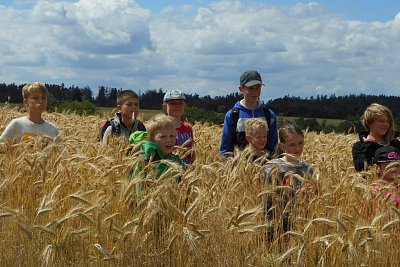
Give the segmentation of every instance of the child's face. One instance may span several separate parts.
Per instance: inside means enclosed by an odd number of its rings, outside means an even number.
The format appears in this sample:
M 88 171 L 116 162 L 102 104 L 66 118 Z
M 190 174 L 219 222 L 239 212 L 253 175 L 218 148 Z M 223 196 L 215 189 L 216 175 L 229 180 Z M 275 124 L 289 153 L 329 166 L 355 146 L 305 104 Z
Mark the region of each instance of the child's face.
M 378 163 L 378 174 L 380 175 L 381 179 L 394 184 L 399 184 L 398 181 L 398 177 L 400 174 L 400 161 L 395 161 L 397 162 L 392 162 Z
M 267 142 L 267 135 L 268 131 L 264 128 L 260 128 L 255 130 L 253 135 L 252 136 L 248 136 L 245 138 L 249 140 L 247 141 L 257 150 L 263 150 Z
M 289 136 L 288 140 L 284 143 L 282 144 L 284 149 L 285 153 L 290 154 L 295 156 L 299 156 L 302 154 L 304 146 L 304 138 L 302 135 L 298 134 L 289 134 Z
M 160 129 L 155 132 L 154 138 L 152 141 L 158 144 L 161 152 L 164 156 L 172 152 L 174 148 L 176 141 L 176 132 L 174 128 L 170 127 L 162 129 Z
M 382 137 L 386 134 L 390 126 L 390 123 L 388 117 L 384 114 L 381 115 L 369 125 L 370 130 L 370 134 L 377 136 Z
M 257 84 L 250 87 L 242 86 L 239 88 L 243 95 L 246 100 L 252 102 L 257 102 L 261 93 L 261 89 L 262 85 L 261 84 Z
M 169 116 L 180 119 L 184 113 L 185 109 L 185 100 L 175 99 L 167 101 L 163 104 L 163 108 L 164 108 Z
M 118 105 L 118 107 L 121 111 L 121 115 L 126 118 L 132 118 L 132 117 L 134 113 L 136 118 L 139 114 L 139 100 L 136 98 L 128 98 L 122 105 Z
M 47 106 L 47 95 L 39 89 L 33 89 L 30 93 L 27 99 L 24 99 L 23 102 L 29 113 L 35 113 L 40 114 L 44 112 L 46 110 Z

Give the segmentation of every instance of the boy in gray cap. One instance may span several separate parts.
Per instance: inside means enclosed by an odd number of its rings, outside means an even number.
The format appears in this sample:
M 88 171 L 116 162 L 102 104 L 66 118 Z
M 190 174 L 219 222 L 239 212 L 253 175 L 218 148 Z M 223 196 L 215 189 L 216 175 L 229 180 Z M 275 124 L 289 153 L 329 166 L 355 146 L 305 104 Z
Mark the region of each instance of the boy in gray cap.
M 251 118 L 261 118 L 267 121 L 268 127 L 269 129 L 265 149 L 271 157 L 275 150 L 278 140 L 276 116 L 274 112 L 266 107 L 266 105 L 259 99 L 263 83 L 260 74 L 254 70 L 249 70 L 240 75 L 240 83 L 239 90 L 243 95 L 243 99 L 237 102 L 232 109 L 227 112 L 225 116 L 222 133 L 222 138 L 220 148 L 220 154 L 226 157 L 233 155 L 234 147 L 238 147 L 240 149 L 244 149 L 248 144 L 245 137 L 245 122 Z

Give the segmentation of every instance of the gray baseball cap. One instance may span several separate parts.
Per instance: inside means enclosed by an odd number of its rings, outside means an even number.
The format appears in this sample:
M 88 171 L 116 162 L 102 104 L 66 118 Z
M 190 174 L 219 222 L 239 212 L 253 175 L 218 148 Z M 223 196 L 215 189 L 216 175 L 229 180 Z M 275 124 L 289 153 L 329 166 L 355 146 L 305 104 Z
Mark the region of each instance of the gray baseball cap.
M 261 76 L 258 71 L 252 70 L 247 70 L 249 71 L 245 71 L 240 77 L 240 86 L 243 86 L 250 87 L 254 85 L 259 84 L 264 85 L 262 81 Z
M 165 93 L 163 100 L 164 103 L 168 101 L 176 99 L 177 100 L 186 100 L 186 98 L 184 94 L 181 90 L 173 89 L 174 90 L 170 90 Z

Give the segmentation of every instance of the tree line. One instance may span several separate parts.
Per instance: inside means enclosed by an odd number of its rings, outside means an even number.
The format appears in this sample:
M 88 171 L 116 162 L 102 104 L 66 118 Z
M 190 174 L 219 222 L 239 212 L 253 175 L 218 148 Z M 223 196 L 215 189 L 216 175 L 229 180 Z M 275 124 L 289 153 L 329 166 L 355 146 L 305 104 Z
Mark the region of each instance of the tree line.
M 400 96 L 370 95 L 361 94 L 357 95 L 352 94 L 347 96 L 323 95 L 318 95 L 314 97 L 302 98 L 288 95 L 275 99 L 266 102 L 267 106 L 271 109 L 279 116 L 299 117 L 298 124 L 306 125 L 317 130 L 331 131 L 328 125 L 322 123 L 318 123 L 314 118 L 338 119 L 345 120 L 344 124 L 340 131 L 350 127 L 355 127 L 360 128 L 359 119 L 367 106 L 374 102 L 382 104 L 391 109 L 396 120 L 396 124 L 399 125 L 400 113 Z M 67 88 L 63 83 L 61 85 L 53 84 L 45 84 L 49 91 L 49 106 L 61 106 L 72 107 L 75 111 L 80 105 L 81 113 L 86 110 L 93 112 L 94 106 L 101 107 L 115 107 L 117 95 L 124 89 L 111 88 L 100 86 L 96 97 L 88 86 L 82 88 L 73 85 Z M 187 98 L 187 111 L 189 119 L 218 124 L 223 122 L 224 113 L 230 109 L 236 102 L 243 98 L 239 92 L 235 92 L 222 96 L 200 96 L 197 94 L 186 94 Z M 140 107 L 143 109 L 161 109 L 165 90 L 161 89 L 153 89 L 142 92 L 137 90 L 140 98 Z M 0 83 L 0 102 L 22 103 L 22 85 Z M 78 102 L 84 102 L 85 106 L 78 104 Z M 73 105 L 64 103 L 74 102 Z

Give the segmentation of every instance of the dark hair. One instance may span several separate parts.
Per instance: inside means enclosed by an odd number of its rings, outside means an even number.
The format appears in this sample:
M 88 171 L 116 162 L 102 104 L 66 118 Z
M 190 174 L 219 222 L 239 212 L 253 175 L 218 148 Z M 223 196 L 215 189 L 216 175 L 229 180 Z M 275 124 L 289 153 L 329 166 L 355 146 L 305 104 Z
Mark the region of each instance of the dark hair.
M 117 105 L 123 105 L 125 101 L 130 98 L 134 98 L 139 99 L 139 97 L 137 93 L 131 90 L 125 90 L 118 94 L 117 99 Z
M 304 134 L 302 130 L 297 124 L 293 123 L 288 123 L 279 128 L 278 135 L 279 133 L 279 141 L 276 152 L 276 156 L 278 156 L 284 153 L 285 152 L 282 147 L 282 145 L 288 141 L 290 135 L 293 134 L 298 134 L 304 137 Z

